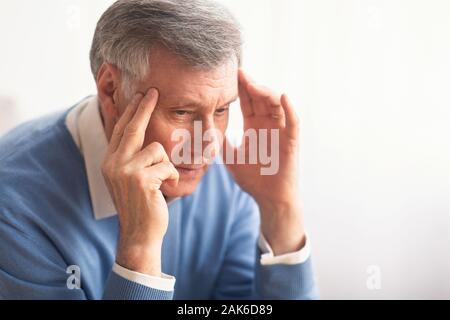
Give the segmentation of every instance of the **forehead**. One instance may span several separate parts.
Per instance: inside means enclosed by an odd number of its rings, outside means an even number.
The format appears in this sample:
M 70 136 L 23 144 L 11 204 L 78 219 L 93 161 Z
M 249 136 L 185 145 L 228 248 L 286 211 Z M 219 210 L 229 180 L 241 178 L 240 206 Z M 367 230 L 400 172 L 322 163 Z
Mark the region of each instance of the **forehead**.
M 145 79 L 142 84 L 144 90 L 153 87 L 157 88 L 160 93 L 160 98 L 159 103 L 161 106 L 170 105 L 184 105 L 193 104 L 205 106 L 219 106 L 233 100 L 238 95 L 238 64 L 236 60 L 232 59 L 211 70 L 199 70 L 188 65 L 181 59 L 171 54 L 166 50 L 159 48 L 153 50 L 150 59 L 150 73 Z

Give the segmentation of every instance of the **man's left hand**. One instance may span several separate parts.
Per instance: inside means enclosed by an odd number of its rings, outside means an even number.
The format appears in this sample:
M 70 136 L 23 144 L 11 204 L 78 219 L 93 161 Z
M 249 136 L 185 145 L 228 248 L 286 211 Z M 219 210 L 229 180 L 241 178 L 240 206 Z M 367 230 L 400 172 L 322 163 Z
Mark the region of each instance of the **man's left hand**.
M 279 143 L 275 143 L 273 147 L 278 148 L 279 158 L 274 160 L 279 160 L 276 173 L 272 175 L 262 175 L 262 169 L 268 166 L 261 163 L 259 149 L 257 155 L 257 164 L 250 164 L 248 144 L 245 149 L 245 164 L 239 164 L 235 162 L 226 165 L 239 185 L 255 199 L 259 206 L 261 214 L 261 231 L 269 243 L 275 255 L 279 255 L 300 250 L 305 245 L 305 236 L 301 201 L 299 199 L 298 175 L 299 135 L 299 120 L 291 103 L 286 95 L 279 95 L 267 88 L 256 84 L 240 69 L 239 74 L 239 93 L 241 108 L 244 119 L 244 133 L 249 129 L 255 129 L 258 137 L 258 146 L 260 146 L 259 129 L 268 129 L 266 155 L 272 155 L 276 150 L 271 150 L 271 129 L 278 129 L 279 135 Z M 236 156 L 246 145 L 242 144 L 240 148 L 233 150 Z M 227 140 L 228 148 L 232 148 Z

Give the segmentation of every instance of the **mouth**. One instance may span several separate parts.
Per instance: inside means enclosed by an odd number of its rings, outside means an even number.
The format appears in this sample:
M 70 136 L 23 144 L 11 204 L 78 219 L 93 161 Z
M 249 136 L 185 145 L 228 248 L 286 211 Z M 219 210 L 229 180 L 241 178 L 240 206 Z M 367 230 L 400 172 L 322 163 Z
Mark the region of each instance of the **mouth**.
M 185 167 L 176 167 L 176 168 L 180 175 L 180 178 L 187 178 L 192 179 L 198 177 L 203 171 L 205 167 L 206 166 L 187 166 Z

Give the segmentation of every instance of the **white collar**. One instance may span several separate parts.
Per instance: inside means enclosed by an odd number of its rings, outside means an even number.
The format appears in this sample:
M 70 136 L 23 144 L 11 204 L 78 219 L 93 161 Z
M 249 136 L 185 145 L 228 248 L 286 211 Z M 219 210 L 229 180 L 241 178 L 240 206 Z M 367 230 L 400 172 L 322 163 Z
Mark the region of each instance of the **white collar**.
M 99 106 L 97 96 L 93 96 L 84 100 L 73 109 L 69 113 L 66 118 L 66 125 L 81 153 L 84 159 L 94 215 L 97 220 L 111 217 L 117 214 L 117 211 L 110 195 L 101 171 L 102 162 L 106 154 L 108 144 L 100 114 Z

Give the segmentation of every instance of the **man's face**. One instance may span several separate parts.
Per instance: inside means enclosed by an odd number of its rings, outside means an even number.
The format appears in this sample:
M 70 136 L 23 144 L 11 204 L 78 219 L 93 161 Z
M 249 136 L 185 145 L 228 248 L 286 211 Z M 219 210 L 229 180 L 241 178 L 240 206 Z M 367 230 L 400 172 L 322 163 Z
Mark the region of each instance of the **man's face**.
M 177 169 L 180 175 L 179 183 L 176 188 L 166 183 L 162 185 L 161 190 L 166 197 L 176 197 L 188 195 L 194 192 L 196 187 L 207 170 L 208 166 L 202 156 L 204 150 L 212 141 L 200 142 L 200 148 L 194 148 L 194 126 L 195 122 L 201 121 L 201 139 L 206 131 L 212 129 L 224 134 L 228 124 L 230 103 L 236 100 L 238 96 L 238 67 L 237 62 L 232 60 L 211 71 L 200 71 L 188 66 L 181 60 L 163 49 L 152 50 L 150 62 L 150 72 L 147 78 L 139 84 L 138 91 L 145 92 L 152 87 L 157 88 L 159 92 L 159 100 L 148 126 L 144 147 L 154 142 L 162 144 L 170 159 Z M 181 164 L 173 159 L 172 152 L 176 146 L 180 147 L 180 140 L 172 139 L 172 135 L 176 129 L 186 129 L 190 134 L 191 140 L 190 157 L 193 162 L 186 164 Z

